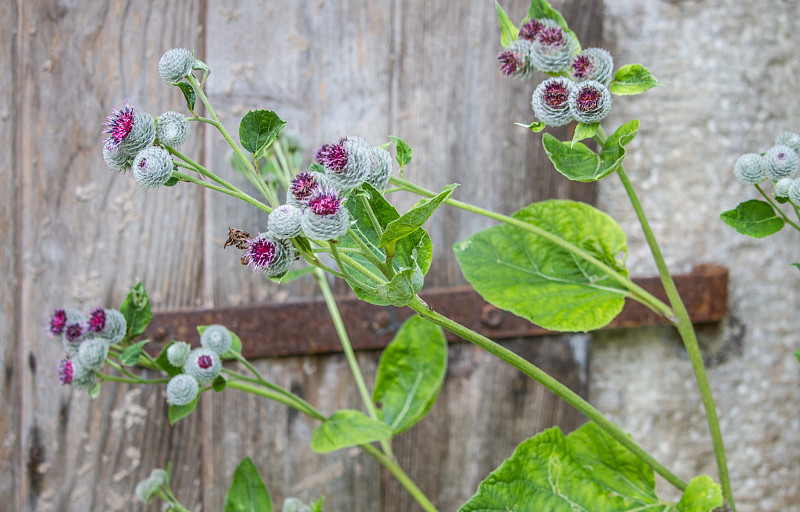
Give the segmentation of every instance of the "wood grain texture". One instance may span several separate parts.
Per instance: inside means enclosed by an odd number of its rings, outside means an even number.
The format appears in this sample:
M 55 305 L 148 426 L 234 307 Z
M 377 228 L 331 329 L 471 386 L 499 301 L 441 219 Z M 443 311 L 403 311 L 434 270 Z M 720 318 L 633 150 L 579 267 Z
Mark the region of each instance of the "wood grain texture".
M 20 208 L 18 198 L 20 177 L 17 166 L 18 129 L 19 113 L 14 104 L 19 91 L 18 70 L 19 57 L 18 36 L 18 7 L 16 2 L 5 2 L 0 5 L 0 57 L 0 95 L 0 145 L 4 150 L 4 156 L 0 160 L 0 257 L 0 281 L 2 288 L 0 295 L 0 502 L 14 510 L 22 510 L 22 492 L 20 427 L 21 415 L 21 375 L 20 320 L 17 307 L 21 285 L 19 277 L 20 254 L 19 247 L 20 235 L 18 227 Z
M 201 11 L 195 1 L 112 1 L 85 3 L 54 1 L 21 2 L 22 82 L 26 84 L 15 107 L 22 120 L 21 145 L 18 167 L 22 180 L 23 214 L 21 332 L 25 354 L 21 445 L 25 455 L 24 489 L 26 510 L 141 510 L 131 496 L 137 482 L 155 466 L 163 467 L 173 454 L 190 469 L 175 476 L 183 495 L 197 487 L 200 447 L 196 440 L 179 436 L 180 430 L 200 431 L 198 420 L 172 432 L 165 425 L 162 388 L 152 387 L 136 393 L 127 386 L 107 385 L 96 402 L 56 385 L 54 367 L 63 354 L 59 341 L 47 337 L 43 329 L 51 310 L 64 306 L 87 310 L 97 306 L 117 307 L 138 276 L 148 285 L 154 305 L 172 307 L 197 304 L 202 284 L 202 229 L 196 219 L 202 218 L 202 195 L 190 189 L 144 191 L 128 176 L 109 172 L 102 161 L 102 123 L 106 114 L 129 99 L 135 107 L 156 115 L 169 108 L 179 108 L 183 100 L 158 78 L 156 64 L 161 52 L 173 46 L 201 46 Z M 198 139 L 187 150 L 200 151 Z

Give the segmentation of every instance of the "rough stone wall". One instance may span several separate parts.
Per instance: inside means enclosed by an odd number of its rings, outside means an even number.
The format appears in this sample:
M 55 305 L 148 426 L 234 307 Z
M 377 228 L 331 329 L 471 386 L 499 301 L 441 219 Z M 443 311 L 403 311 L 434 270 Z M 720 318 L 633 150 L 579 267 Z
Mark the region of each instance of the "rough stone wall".
M 800 262 L 800 233 L 789 229 L 767 239 L 755 240 L 733 233 L 717 215 L 758 194 L 755 189 L 738 184 L 732 177 L 732 166 L 741 153 L 765 151 L 782 130 L 800 131 L 800 96 L 797 91 L 800 68 L 800 2 L 785 0 L 700 0 L 694 1 L 614 0 L 606 2 L 604 37 L 618 64 L 643 63 L 666 85 L 638 97 L 618 97 L 606 126 L 611 129 L 634 118 L 641 120 L 641 131 L 630 147 L 625 166 L 638 191 L 672 272 L 682 272 L 701 262 L 717 262 L 730 268 L 729 319 L 721 326 L 699 328 L 701 341 L 712 362 L 708 368 L 728 453 L 733 488 L 739 511 L 800 511 L 800 366 L 792 355 L 800 346 L 800 318 L 798 314 L 800 272 L 789 263 Z M 594 337 L 590 370 L 592 401 L 645 445 L 657 458 L 686 479 L 702 472 L 716 477 L 716 468 L 699 396 L 680 340 L 672 330 L 657 328 L 602 333 Z M 630 238 L 629 266 L 633 275 L 655 274 L 655 268 L 633 212 L 618 179 L 612 177 L 601 182 L 598 205 L 617 219 Z

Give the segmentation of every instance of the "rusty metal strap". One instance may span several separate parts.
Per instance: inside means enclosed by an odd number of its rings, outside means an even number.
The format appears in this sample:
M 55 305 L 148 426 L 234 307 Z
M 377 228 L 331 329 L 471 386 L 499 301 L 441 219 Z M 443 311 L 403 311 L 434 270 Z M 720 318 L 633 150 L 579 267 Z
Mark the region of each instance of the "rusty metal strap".
M 222 324 L 238 334 L 243 342 L 243 354 L 249 358 L 272 357 L 339 352 L 341 348 L 325 304 L 321 299 L 294 302 L 197 310 L 184 310 L 156 312 L 145 336 L 156 342 L 150 346 L 158 350 L 172 339 L 198 344 L 197 325 Z M 420 296 L 436 311 L 494 340 L 552 334 L 546 330 L 510 313 L 501 310 L 487 303 L 470 287 L 457 287 L 424 292 Z M 348 297 L 336 299 L 354 349 L 377 349 L 386 346 L 403 321 L 413 313 L 409 308 L 377 306 Z M 674 276 L 676 284 L 694 323 L 708 323 L 720 321 L 726 313 L 728 269 L 717 265 L 704 265 L 694 268 L 690 274 Z M 669 324 L 667 320 L 638 303 L 627 301 L 623 311 L 606 329 Z M 658 277 L 634 278 L 636 283 L 662 300 L 667 300 Z M 447 333 L 449 342 L 457 340 L 457 336 Z

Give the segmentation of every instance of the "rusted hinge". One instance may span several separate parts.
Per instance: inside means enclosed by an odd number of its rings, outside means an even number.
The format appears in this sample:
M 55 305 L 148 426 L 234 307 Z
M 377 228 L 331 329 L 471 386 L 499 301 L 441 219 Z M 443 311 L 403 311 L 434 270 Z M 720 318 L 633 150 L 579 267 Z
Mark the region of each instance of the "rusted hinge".
M 196 325 L 224 324 L 243 340 L 243 354 L 249 358 L 271 357 L 338 352 L 342 349 L 323 300 L 306 300 L 294 302 L 197 310 L 184 310 L 156 312 L 145 335 L 153 340 L 152 349 L 159 349 L 171 340 L 182 340 L 196 345 L 199 341 Z M 420 296 L 436 311 L 494 340 L 542 335 L 551 332 L 487 303 L 471 287 L 456 287 L 423 292 Z M 349 297 L 336 299 L 354 349 L 377 349 L 386 346 L 403 321 L 414 313 L 408 308 L 377 306 Z M 694 268 L 690 274 L 673 276 L 694 324 L 719 322 L 726 314 L 728 269 L 718 265 L 702 265 Z M 627 300 L 623 311 L 606 329 L 669 324 L 667 320 L 638 303 Z M 637 284 L 662 300 L 667 299 L 658 277 L 634 278 Z M 447 333 L 449 342 L 457 340 L 457 336 Z

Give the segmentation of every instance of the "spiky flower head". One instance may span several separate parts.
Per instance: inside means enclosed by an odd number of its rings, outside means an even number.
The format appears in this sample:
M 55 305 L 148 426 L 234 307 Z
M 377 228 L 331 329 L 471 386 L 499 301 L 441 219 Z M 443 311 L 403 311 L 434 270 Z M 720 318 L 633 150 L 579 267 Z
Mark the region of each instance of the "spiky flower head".
M 127 152 L 123 151 L 110 140 L 105 140 L 103 147 L 103 159 L 109 169 L 118 172 L 124 172 L 131 168 L 133 158 Z
M 124 108 L 114 110 L 107 117 L 105 122 L 106 130 L 103 132 L 110 135 L 106 140 L 106 146 L 120 150 L 129 156 L 133 156 L 143 149 L 153 144 L 155 137 L 155 121 L 150 114 L 136 111 L 127 101 Z
M 562 77 L 548 79 L 542 82 L 538 85 L 533 94 L 531 104 L 536 117 L 542 122 L 549 126 L 560 126 L 570 123 L 574 118 L 569 105 L 569 97 L 574 85 L 569 79 Z
M 268 231 L 276 237 L 286 239 L 295 237 L 301 234 L 301 228 L 302 210 L 299 208 L 290 204 L 285 204 L 277 207 L 269 214 L 268 221 Z
M 175 111 L 168 111 L 161 114 L 158 118 L 157 123 L 156 138 L 161 144 L 172 147 L 178 146 L 187 140 L 191 131 L 190 124 L 184 115 Z
M 588 80 L 574 85 L 569 96 L 569 106 L 574 118 L 585 124 L 591 124 L 599 122 L 607 116 L 611 109 L 612 105 L 612 100 L 611 95 L 607 87 L 598 81 Z
M 165 184 L 171 177 L 174 169 L 172 160 L 168 151 L 162 147 L 158 146 L 151 146 L 139 152 L 133 162 L 133 176 L 140 185 L 146 188 L 153 188 Z
M 72 383 L 73 377 L 73 367 L 72 363 L 70 359 L 63 359 L 58 362 L 58 377 L 62 385 L 68 385 Z
M 316 172 L 305 171 L 299 173 L 291 179 L 287 192 L 287 197 L 286 204 L 300 208 L 304 208 L 308 200 L 318 188 L 328 186 L 328 180 L 326 175 Z
M 773 181 L 777 181 L 782 178 L 794 178 L 797 173 L 800 169 L 800 159 L 795 151 L 788 146 L 784 145 L 774 145 L 763 155 L 767 165 L 766 174 Z
M 570 78 L 578 83 L 587 80 L 595 80 L 607 86 L 611 82 L 613 67 L 613 58 L 609 52 L 601 48 L 588 48 L 583 50 L 578 54 L 573 57 L 570 69 Z
M 77 357 L 77 352 L 80 345 L 88 335 L 86 327 L 87 318 L 85 314 L 79 312 L 80 316 L 76 315 L 72 318 L 68 318 L 68 322 L 65 327 L 63 332 L 62 339 L 64 348 L 70 356 Z
M 518 34 L 518 39 L 522 39 L 530 41 L 534 41 L 537 36 L 538 36 L 539 32 L 547 26 L 549 26 L 539 20 L 534 19 L 530 19 L 520 27 Z
M 380 147 L 372 146 L 371 170 L 366 182 L 373 186 L 376 190 L 383 191 L 386 187 L 392 174 L 392 161 L 391 156 L 388 151 Z
M 83 366 L 79 360 L 72 359 L 71 361 L 73 374 L 72 380 L 70 384 L 73 388 L 81 390 L 89 390 L 96 384 L 96 372 Z
M 792 203 L 796 206 L 800 206 L 800 179 L 795 179 L 791 181 L 787 196 Z
M 107 343 L 111 345 L 121 342 L 127 333 L 127 322 L 125 317 L 120 311 L 113 309 L 102 309 L 105 321 L 101 330 L 95 334 Z M 93 313 L 98 312 L 96 309 Z
M 734 166 L 734 175 L 737 181 L 746 185 L 753 185 L 762 181 L 766 178 L 767 168 L 767 162 L 761 155 L 753 153 L 749 153 L 743 155 L 738 158 Z
M 788 178 L 783 178 L 774 183 L 775 196 L 781 198 L 785 198 L 789 196 L 789 191 L 795 180 Z
M 168 362 L 173 366 L 178 368 L 182 368 L 186 362 L 191 349 L 191 347 L 189 343 L 182 341 L 176 341 L 169 346 L 166 353 Z
M 542 28 L 537 34 L 531 44 L 530 60 L 534 68 L 549 73 L 559 73 L 570 67 L 573 54 L 578 52 L 579 45 L 576 38 L 556 25 Z
M 330 185 L 339 190 L 344 192 L 354 189 L 363 183 L 370 174 L 372 155 L 372 148 L 365 140 L 358 137 L 349 136 L 334 144 L 324 144 L 316 153 L 316 161 L 325 168 Z
M 301 224 L 303 232 L 308 238 L 319 240 L 331 240 L 336 239 L 345 234 L 349 226 L 350 219 L 348 210 L 344 206 L 344 200 L 336 190 L 326 188 L 318 191 L 309 199 L 308 206 L 303 212 L 303 216 Z
M 788 146 L 793 149 L 796 153 L 800 154 L 800 134 L 788 131 L 784 131 L 776 137 L 775 144 L 778 145 L 784 145 Z
M 182 48 L 173 48 L 164 53 L 160 59 L 158 65 L 158 69 L 159 75 L 164 82 L 170 84 L 179 82 L 190 74 L 195 61 L 193 54 L 190 50 Z
M 83 312 L 73 309 L 56 309 L 51 315 L 49 323 L 49 329 L 50 333 L 56 336 L 63 335 L 68 325 L 73 324 L 80 324 L 86 321 L 86 317 Z
M 109 349 L 108 344 L 103 340 L 99 338 L 92 338 L 81 343 L 78 352 L 78 359 L 81 365 L 88 370 L 93 371 L 97 371 L 102 368 L 108 355 Z
M 259 233 L 256 238 L 248 242 L 248 246 L 243 257 L 249 266 L 255 270 L 263 273 L 269 277 L 279 277 L 284 275 L 288 270 L 295 256 L 293 246 L 289 243 L 275 237 L 270 233 Z
M 89 313 L 89 317 L 87 323 L 87 330 L 92 333 L 98 333 L 102 332 L 106 324 L 107 316 L 104 309 L 98 307 L 93 310 Z
M 200 336 L 200 342 L 202 347 L 212 350 L 218 354 L 223 354 L 231 348 L 233 339 L 230 331 L 225 326 L 217 324 L 207 326 Z
M 497 59 L 500 65 L 500 70 L 506 77 L 510 77 L 524 79 L 530 77 L 534 70 L 531 60 L 532 42 L 525 39 L 517 39 L 497 55 Z
M 183 367 L 184 373 L 195 378 L 199 384 L 206 384 L 212 382 L 220 373 L 222 366 L 220 358 L 218 354 L 212 350 L 205 348 L 196 348 L 189 353 L 187 360 Z
M 199 392 L 199 384 L 196 378 L 191 375 L 185 374 L 178 374 L 171 378 L 167 384 L 166 391 L 167 400 L 170 404 L 182 406 L 190 403 L 195 400 Z

